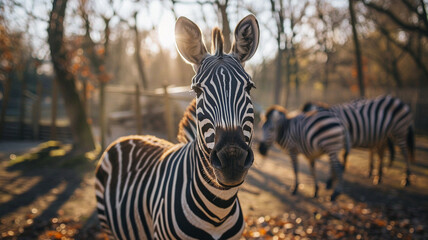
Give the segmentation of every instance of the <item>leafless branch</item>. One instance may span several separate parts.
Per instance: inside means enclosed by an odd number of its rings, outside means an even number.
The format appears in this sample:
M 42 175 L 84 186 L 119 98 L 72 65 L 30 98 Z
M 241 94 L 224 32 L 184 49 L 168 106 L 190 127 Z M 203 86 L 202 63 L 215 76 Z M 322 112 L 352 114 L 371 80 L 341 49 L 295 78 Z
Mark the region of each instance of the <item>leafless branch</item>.
M 401 27 L 407 30 L 412 31 L 420 32 L 426 36 L 428 36 L 428 30 L 427 28 L 423 28 L 417 25 L 410 24 L 404 21 L 391 11 L 390 10 L 383 7 L 370 1 L 365 0 L 361 0 L 362 3 L 366 6 L 374 10 L 387 16 L 395 23 Z M 417 11 L 416 14 L 418 14 L 419 15 Z M 426 20 L 426 16 L 425 14 L 425 18 Z

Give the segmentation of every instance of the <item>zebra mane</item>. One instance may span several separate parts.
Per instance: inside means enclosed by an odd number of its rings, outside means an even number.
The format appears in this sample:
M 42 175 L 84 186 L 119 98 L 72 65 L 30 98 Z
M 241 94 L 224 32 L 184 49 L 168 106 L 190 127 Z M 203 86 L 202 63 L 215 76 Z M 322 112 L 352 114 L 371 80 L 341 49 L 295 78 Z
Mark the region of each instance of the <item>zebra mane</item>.
M 194 98 L 185 111 L 181 120 L 179 124 L 179 128 L 178 132 L 177 139 L 180 143 L 187 143 L 196 140 L 196 98 L 195 100 Z
M 212 31 L 212 35 L 211 52 L 217 56 L 222 56 L 223 54 L 223 49 L 224 39 L 221 31 L 218 27 L 214 27 Z
M 318 101 L 309 101 L 304 104 L 302 108 L 302 112 L 308 112 L 312 110 L 317 109 L 317 110 L 321 108 L 322 109 L 326 110 L 330 108 L 330 105 L 324 102 Z
M 265 116 L 267 117 L 265 118 L 269 118 L 273 111 L 277 111 L 283 113 L 286 117 L 287 115 L 287 110 L 283 107 L 278 105 L 274 105 L 270 107 L 269 107 L 266 112 Z
M 262 115 L 262 121 L 264 122 L 271 117 L 273 112 L 276 111 L 277 111 L 284 114 L 284 115 L 287 119 L 287 111 L 284 107 L 277 105 L 273 105 L 267 109 L 265 114 L 264 115 L 263 117 Z

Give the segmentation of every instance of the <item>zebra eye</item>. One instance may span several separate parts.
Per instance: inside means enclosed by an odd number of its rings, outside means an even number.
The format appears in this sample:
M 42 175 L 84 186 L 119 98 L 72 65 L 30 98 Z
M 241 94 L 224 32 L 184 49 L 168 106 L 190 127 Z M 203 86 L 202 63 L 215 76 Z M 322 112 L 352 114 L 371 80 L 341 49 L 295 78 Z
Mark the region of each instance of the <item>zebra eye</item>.
M 192 89 L 197 95 L 198 98 L 202 93 L 202 90 L 200 86 L 198 85 L 192 85 Z
M 245 88 L 245 90 L 249 95 L 251 90 L 251 89 L 256 88 L 254 84 L 250 82 L 250 84 L 249 82 Z

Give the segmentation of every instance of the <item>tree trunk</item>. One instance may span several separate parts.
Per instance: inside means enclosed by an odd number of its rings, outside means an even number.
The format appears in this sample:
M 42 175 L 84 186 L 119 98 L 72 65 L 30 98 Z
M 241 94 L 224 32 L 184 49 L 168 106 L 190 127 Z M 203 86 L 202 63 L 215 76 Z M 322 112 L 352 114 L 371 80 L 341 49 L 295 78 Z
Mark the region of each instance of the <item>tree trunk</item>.
M 328 53 L 326 51 L 327 58 L 324 69 L 324 74 L 323 89 L 324 97 L 328 96 L 327 95 L 327 91 L 329 82 L 329 69 L 330 57 Z
M 282 55 L 283 50 L 280 47 L 279 42 L 278 45 L 278 49 L 276 65 L 276 76 L 274 94 L 274 98 L 273 100 L 274 104 L 280 104 L 280 98 L 282 86 Z
M 137 11 L 134 15 L 135 22 L 133 28 L 135 35 L 135 51 L 134 55 L 137 63 L 137 68 L 139 72 L 140 77 L 142 84 L 143 89 L 146 90 L 148 89 L 148 83 L 144 68 L 144 62 L 140 54 L 141 48 L 141 41 L 137 26 Z
M 364 81 L 363 73 L 362 68 L 362 64 L 361 51 L 359 43 L 358 36 L 356 28 L 356 20 L 354 8 L 354 0 L 349 0 L 349 7 L 353 37 L 354 45 L 355 49 L 355 53 L 357 64 L 357 71 L 358 83 L 360 92 L 360 96 L 363 97 L 365 96 Z
M 228 18 L 227 11 L 226 12 L 227 8 L 228 0 L 226 0 L 224 4 L 222 4 L 218 1 L 216 1 L 217 6 L 219 11 L 220 11 L 222 22 L 222 31 L 224 38 L 224 52 L 228 53 L 230 51 L 231 47 L 231 31 Z
M 290 58 L 289 52 L 287 49 L 286 55 L 287 55 L 285 59 L 286 59 L 286 77 L 285 82 L 286 80 L 285 86 L 286 92 L 284 101 L 284 106 L 287 107 L 289 103 L 290 95 L 290 85 L 291 75 Z
M 65 15 L 67 0 L 54 0 L 53 3 L 48 26 L 48 41 L 50 48 L 52 60 L 57 79 L 58 87 L 64 99 L 65 107 L 70 123 L 73 139 L 73 148 L 79 152 L 85 152 L 95 149 L 94 139 L 81 101 L 77 90 L 73 74 L 69 71 L 68 66 L 70 66 L 67 49 L 63 46 L 64 38 L 64 28 L 63 24 Z
M 294 59 L 293 67 L 293 71 L 295 79 L 295 99 L 297 104 L 300 104 L 300 81 L 298 76 L 299 70 L 299 66 L 298 59 L 297 59 L 295 47 L 293 41 L 292 43 L 291 50 L 293 59 Z
M 52 90 L 51 95 L 52 93 L 51 112 L 51 119 L 50 138 L 52 140 L 56 140 L 57 138 L 57 131 L 56 127 L 57 113 L 58 97 L 57 88 L 57 80 L 55 76 L 52 80 Z
M 3 94 L 2 106 L 1 110 L 0 119 L 0 140 L 1 140 L 3 136 L 3 132 L 5 124 L 5 121 L 9 99 L 10 93 L 11 84 L 12 76 L 11 72 L 10 72 L 7 77 L 5 82 L 3 86 L 4 91 Z
M 26 98 L 25 93 L 27 89 L 27 83 L 28 75 L 25 73 L 26 71 L 24 72 L 24 76 L 22 78 L 21 92 L 20 101 L 20 105 L 19 110 L 20 108 L 19 119 L 19 129 L 20 139 L 24 139 L 25 117 L 26 119 Z M 27 63 L 28 65 L 28 60 Z

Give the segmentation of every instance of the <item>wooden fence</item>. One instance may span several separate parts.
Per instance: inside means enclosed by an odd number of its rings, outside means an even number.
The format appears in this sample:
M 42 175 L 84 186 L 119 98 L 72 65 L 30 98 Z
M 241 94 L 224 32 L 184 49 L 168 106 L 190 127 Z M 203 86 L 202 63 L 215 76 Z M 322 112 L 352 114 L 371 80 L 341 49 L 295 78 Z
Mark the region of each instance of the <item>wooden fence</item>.
M 162 113 L 166 127 L 167 139 L 172 142 L 175 138 L 177 128 L 174 117 L 174 103 L 178 102 L 182 102 L 187 106 L 194 97 L 190 92 L 188 87 L 169 87 L 165 85 L 162 88 L 148 91 L 149 90 L 141 90 L 137 83 L 134 87 L 116 86 L 106 86 L 105 91 L 106 96 L 113 94 L 122 94 L 130 96 L 133 96 L 134 106 L 129 108 L 127 111 L 119 112 L 112 112 L 99 117 L 102 119 L 108 119 L 108 122 L 134 119 L 136 134 L 142 134 L 142 127 L 144 124 L 144 117 L 154 113 Z M 162 106 L 161 108 L 153 108 L 153 106 L 143 106 L 143 100 L 148 98 L 159 100 Z M 101 139 L 105 139 L 105 135 L 108 131 L 108 123 L 105 128 L 100 130 Z M 99 107 L 105 109 L 106 106 L 100 105 Z M 104 146 L 103 141 L 100 145 Z

